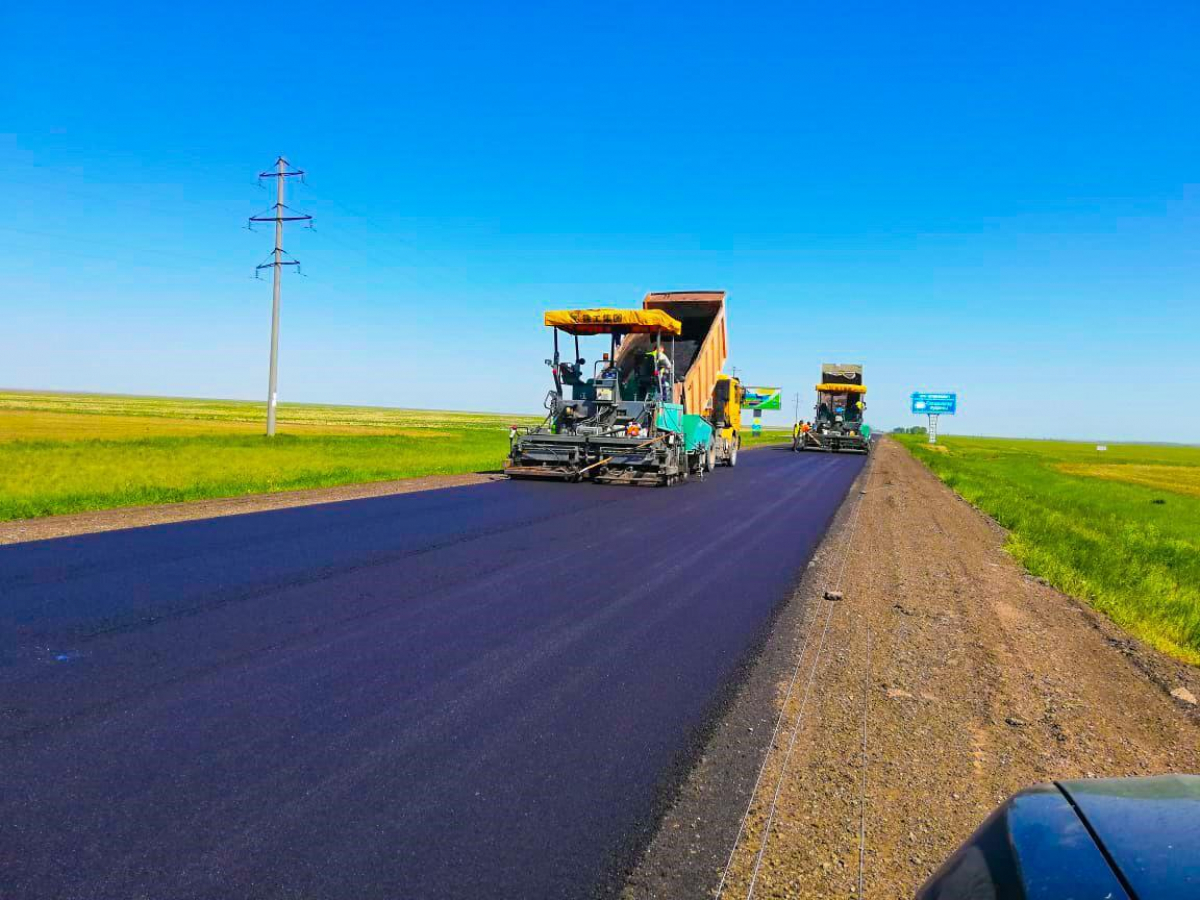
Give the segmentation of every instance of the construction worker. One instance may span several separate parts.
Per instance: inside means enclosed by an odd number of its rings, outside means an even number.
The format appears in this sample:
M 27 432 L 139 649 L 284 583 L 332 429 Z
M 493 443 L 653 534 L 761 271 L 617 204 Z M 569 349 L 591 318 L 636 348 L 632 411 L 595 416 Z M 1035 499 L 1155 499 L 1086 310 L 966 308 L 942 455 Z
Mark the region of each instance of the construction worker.
M 659 394 L 661 399 L 667 402 L 671 402 L 673 398 L 673 392 L 671 388 L 673 381 L 673 369 L 670 359 L 659 345 L 647 352 L 656 374 L 656 380 L 659 387 Z
M 665 370 L 668 375 L 673 375 L 673 365 L 668 355 L 660 346 L 654 351 L 657 368 L 661 371 Z

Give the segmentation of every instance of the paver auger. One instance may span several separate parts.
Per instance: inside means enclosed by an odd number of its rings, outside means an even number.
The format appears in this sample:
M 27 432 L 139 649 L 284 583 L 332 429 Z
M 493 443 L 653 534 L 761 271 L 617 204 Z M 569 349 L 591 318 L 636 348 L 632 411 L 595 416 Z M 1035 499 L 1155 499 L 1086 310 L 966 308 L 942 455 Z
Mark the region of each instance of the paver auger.
M 647 295 L 643 309 L 583 309 L 546 312 L 543 323 L 554 330 L 554 356 L 545 362 L 551 367 L 554 386 L 545 398 L 547 417 L 538 427 L 512 429 L 510 454 L 504 467 L 509 477 L 587 480 L 605 483 L 669 485 L 694 475 L 702 477 L 720 462 L 736 461 L 737 442 L 729 440 L 727 422 L 719 433 L 703 412 L 711 403 L 725 355 L 724 294 L 719 292 Z M 579 347 L 580 336 L 608 336 L 610 349 L 588 369 Z M 560 344 L 562 334 L 574 340 L 574 356 L 564 361 Z M 697 381 L 697 366 L 710 373 Z M 701 396 L 688 401 L 689 390 Z

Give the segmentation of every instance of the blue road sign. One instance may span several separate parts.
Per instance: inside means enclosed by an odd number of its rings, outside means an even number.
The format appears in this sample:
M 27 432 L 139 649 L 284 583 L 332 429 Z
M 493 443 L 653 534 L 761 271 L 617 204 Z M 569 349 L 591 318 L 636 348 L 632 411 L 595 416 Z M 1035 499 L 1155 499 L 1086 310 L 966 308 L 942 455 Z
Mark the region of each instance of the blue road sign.
M 911 394 L 911 410 L 913 414 L 943 414 L 954 415 L 956 411 L 956 393 L 937 393 L 915 392 Z

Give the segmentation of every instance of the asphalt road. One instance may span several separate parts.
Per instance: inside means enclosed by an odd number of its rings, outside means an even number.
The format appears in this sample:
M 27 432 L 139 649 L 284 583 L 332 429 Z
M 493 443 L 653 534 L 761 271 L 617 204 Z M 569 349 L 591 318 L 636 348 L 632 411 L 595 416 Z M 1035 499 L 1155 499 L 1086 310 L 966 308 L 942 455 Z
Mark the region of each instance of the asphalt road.
M 663 792 L 693 755 L 717 697 L 747 660 L 862 465 L 862 458 L 761 450 L 743 454 L 738 467 L 670 490 L 504 482 L 0 547 L 0 898 L 114 898 L 573 898 L 611 890 L 652 827 Z

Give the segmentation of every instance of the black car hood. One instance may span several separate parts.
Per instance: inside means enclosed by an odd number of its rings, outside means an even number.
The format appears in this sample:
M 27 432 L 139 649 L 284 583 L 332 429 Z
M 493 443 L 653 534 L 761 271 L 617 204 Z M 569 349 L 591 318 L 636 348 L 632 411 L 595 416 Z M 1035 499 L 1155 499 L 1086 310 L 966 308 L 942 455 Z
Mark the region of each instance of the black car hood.
M 919 900 L 1200 900 L 1200 776 L 1172 775 L 1146 778 L 1080 780 L 1038 785 L 1020 792 L 1000 806 L 916 894 Z
M 1096 779 L 1061 782 L 1057 785 L 1072 804 L 1121 879 L 1138 900 L 1158 900 L 1162 898 L 1200 898 L 1200 775 L 1168 775 L 1150 778 Z

